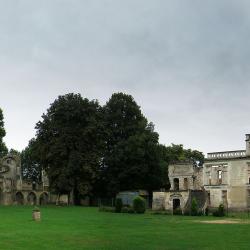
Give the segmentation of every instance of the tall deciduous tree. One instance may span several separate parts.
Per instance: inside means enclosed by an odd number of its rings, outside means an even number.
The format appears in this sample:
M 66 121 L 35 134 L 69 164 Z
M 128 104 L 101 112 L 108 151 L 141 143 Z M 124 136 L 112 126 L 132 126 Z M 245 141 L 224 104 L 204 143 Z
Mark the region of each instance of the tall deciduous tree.
M 146 118 L 143 115 L 140 108 L 134 100 L 132 96 L 121 93 L 115 93 L 110 99 L 103 108 L 104 112 L 104 120 L 106 135 L 106 148 L 103 161 L 102 175 L 102 191 L 111 196 L 115 196 L 117 192 L 124 190 L 146 189 L 151 191 L 160 187 L 163 185 L 164 167 L 164 160 L 162 157 L 162 152 L 158 140 L 158 134 L 154 130 L 154 126 L 150 123 L 148 123 Z
M 102 115 L 101 108 L 96 100 L 91 101 L 82 98 L 80 94 L 68 94 L 63 96 L 58 97 L 42 117 L 42 121 L 38 122 L 36 126 L 37 132 L 36 141 L 42 167 L 46 170 L 50 181 L 50 188 L 59 193 L 69 193 L 73 190 L 75 203 L 79 203 L 79 198 L 87 193 L 91 192 L 93 182 L 100 164 L 102 149 Z
M 28 146 L 22 151 L 20 155 L 21 159 L 21 163 L 22 175 L 23 179 L 26 180 L 33 182 L 37 182 L 41 181 L 41 170 L 42 172 L 41 166 L 39 163 L 39 158 L 37 154 L 36 146 L 36 142 L 34 138 L 32 139 L 31 139 Z
M 4 118 L 3 113 L 1 107 L 0 110 L 0 158 L 4 156 L 8 153 L 8 150 L 3 140 L 4 136 L 5 138 L 6 133 L 4 127 Z

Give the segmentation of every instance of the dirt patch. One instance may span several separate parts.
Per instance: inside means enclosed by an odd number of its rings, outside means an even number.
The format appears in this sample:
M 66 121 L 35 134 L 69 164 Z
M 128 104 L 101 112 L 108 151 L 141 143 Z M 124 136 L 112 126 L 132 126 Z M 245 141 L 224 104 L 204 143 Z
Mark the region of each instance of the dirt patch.
M 248 223 L 250 222 L 239 220 L 211 220 L 207 221 L 199 221 L 200 223 L 213 224 L 243 224 Z

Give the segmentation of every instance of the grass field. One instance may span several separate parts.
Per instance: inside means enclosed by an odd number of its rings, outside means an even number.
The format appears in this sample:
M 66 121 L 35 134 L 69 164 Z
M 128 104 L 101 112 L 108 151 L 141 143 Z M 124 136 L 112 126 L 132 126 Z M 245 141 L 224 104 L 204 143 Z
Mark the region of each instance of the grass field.
M 208 224 L 200 223 L 201 220 L 214 220 L 214 217 L 188 217 L 165 215 L 153 215 L 149 213 L 143 215 L 125 214 L 120 214 L 100 212 L 95 208 L 71 207 L 41 207 L 42 217 L 42 222 L 35 222 L 31 220 L 32 207 L 0 207 L 0 249 L 45 249 L 137 249 L 209 249 L 250 249 L 250 221 L 247 217 L 243 220 L 244 224 Z

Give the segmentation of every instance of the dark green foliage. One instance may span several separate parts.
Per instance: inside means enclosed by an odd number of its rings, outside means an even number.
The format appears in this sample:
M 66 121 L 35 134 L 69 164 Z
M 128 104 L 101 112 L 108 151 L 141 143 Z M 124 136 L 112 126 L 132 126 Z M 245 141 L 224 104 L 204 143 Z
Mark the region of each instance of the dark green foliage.
M 202 165 L 204 161 L 204 157 L 203 153 L 196 150 L 186 149 L 183 148 L 183 145 L 180 144 L 180 145 L 173 144 L 170 146 L 165 147 L 165 158 L 166 160 L 169 164 L 172 163 L 183 161 L 189 161 L 193 162 L 194 165 L 198 165 L 200 166 Z
M 9 154 L 20 156 L 21 153 L 19 151 L 12 148 L 9 150 Z
M 222 204 L 220 204 L 217 210 L 213 212 L 213 216 L 220 217 L 224 217 L 225 215 L 224 205 Z
M 192 199 L 191 208 L 191 215 L 193 216 L 197 216 L 198 214 L 198 206 L 197 202 L 195 198 Z
M 192 215 L 191 214 L 191 209 L 186 209 L 183 211 L 183 215 L 188 216 Z
M 173 210 L 173 214 L 176 215 L 182 215 L 182 211 L 180 207 L 177 207 L 177 208 Z
M 123 208 L 122 206 L 121 213 L 132 213 L 130 214 L 134 213 L 134 209 L 133 208 L 128 206 L 124 206 Z
M 156 215 L 172 215 L 172 212 L 168 210 L 155 210 L 157 211 L 152 211 L 151 214 Z
M 147 190 L 151 196 L 153 190 L 158 190 L 162 188 L 169 188 L 167 165 L 174 160 L 189 159 L 195 163 L 205 157 L 199 151 L 184 150 L 182 145 L 174 145 L 167 147 L 159 144 L 159 136 L 154 130 L 154 125 L 148 122 L 142 113 L 140 108 L 130 94 L 118 93 L 112 95 L 104 107 L 100 107 L 96 100 L 91 101 L 82 98 L 80 94 L 69 94 L 58 97 L 43 116 L 41 121 L 36 124 L 37 133 L 35 140 L 22 153 L 23 165 L 23 175 L 29 180 L 38 180 L 42 168 L 46 171 L 49 177 L 51 190 L 58 193 L 74 194 L 75 203 L 79 203 L 80 198 L 87 194 L 91 196 L 112 198 L 121 191 L 130 190 Z
M 115 208 L 113 207 L 104 206 L 100 206 L 99 209 L 100 212 L 115 212 Z
M 40 157 L 39 162 L 46 171 L 48 175 L 50 183 L 50 188 L 57 193 L 66 193 L 70 194 L 73 189 L 74 202 L 79 205 L 80 198 L 87 194 L 91 193 L 93 184 L 97 175 L 101 161 L 103 144 L 102 137 L 102 113 L 101 108 L 96 100 L 91 101 L 82 98 L 80 94 L 68 94 L 63 96 L 59 96 L 51 105 L 46 114 L 43 114 L 42 121 L 38 122 L 36 126 L 37 132 L 36 138 L 37 150 L 36 154 Z
M 174 215 L 182 215 L 182 211 L 181 208 L 177 207 L 179 208 L 174 209 L 173 212 Z
M 207 206 L 205 210 L 205 215 L 208 216 L 209 214 L 209 208 Z
M 34 182 L 38 182 L 41 181 L 41 167 L 39 163 L 39 156 L 36 154 L 38 150 L 36 148 L 36 143 L 35 139 L 31 139 L 33 140 L 30 140 L 29 145 L 22 151 L 20 155 L 21 157 L 21 163 L 22 175 L 23 179 Z
M 132 96 L 121 93 L 115 93 L 110 99 L 103 108 L 106 137 L 106 144 L 103 161 L 103 166 L 101 170 L 100 190 L 111 197 L 116 195 L 119 191 L 145 189 L 149 191 L 156 190 L 164 186 L 164 181 L 167 180 L 166 162 L 164 161 L 162 149 L 158 142 L 158 134 L 154 131 L 154 127 L 152 123 L 148 123 L 146 119 L 141 112 L 140 108 L 134 100 Z M 106 190 L 103 189 L 104 186 Z
M 140 214 L 145 213 L 146 207 L 146 203 L 145 199 L 139 196 L 138 196 L 134 198 L 133 203 L 133 211 L 134 209 L 135 213 L 139 213 Z
M 115 211 L 118 213 L 120 213 L 122 209 L 123 205 L 122 199 L 120 198 L 116 198 L 115 205 Z
M 40 208 L 37 206 L 35 206 L 32 211 L 35 212 L 40 212 Z
M 0 158 L 1 158 L 7 154 L 8 152 L 8 150 L 4 142 L 3 141 L 4 136 L 5 138 L 6 133 L 4 127 L 4 118 L 3 113 L 1 107 L 0 110 Z

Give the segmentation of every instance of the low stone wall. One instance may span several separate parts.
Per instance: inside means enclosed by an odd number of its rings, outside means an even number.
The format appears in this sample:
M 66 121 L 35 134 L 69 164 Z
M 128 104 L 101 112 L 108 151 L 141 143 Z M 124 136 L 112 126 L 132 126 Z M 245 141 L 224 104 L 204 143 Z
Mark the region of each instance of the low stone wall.
M 165 210 L 165 200 L 166 192 L 153 192 L 153 197 L 152 210 Z

